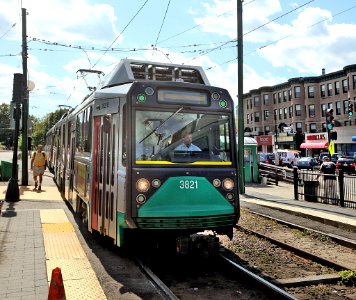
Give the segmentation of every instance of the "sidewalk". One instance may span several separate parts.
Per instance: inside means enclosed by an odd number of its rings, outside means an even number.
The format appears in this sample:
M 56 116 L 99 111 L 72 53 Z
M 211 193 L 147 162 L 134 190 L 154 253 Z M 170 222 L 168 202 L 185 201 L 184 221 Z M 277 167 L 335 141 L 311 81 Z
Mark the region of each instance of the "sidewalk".
M 68 299 L 106 299 L 105 295 L 85 253 L 79 241 L 74 228 L 67 216 L 68 210 L 61 196 L 50 172 L 46 171 L 44 175 L 41 192 L 35 189 L 31 170 L 28 174 L 28 186 L 19 186 L 20 194 L 20 201 L 14 202 L 5 202 L 0 217 L 0 299 L 47 299 L 53 269 L 59 266 L 62 274 L 65 292 Z M 0 201 L 5 199 L 8 182 L 0 182 Z M 21 169 L 18 173 L 21 177 Z
M 252 203 L 295 214 L 327 224 L 350 230 L 356 232 L 356 209 L 345 208 L 338 206 L 325 204 L 317 202 L 310 202 L 302 200 L 294 200 L 294 188 L 292 184 L 283 182 L 279 182 L 278 186 L 274 185 L 263 185 L 254 183 L 246 185 L 245 190 L 245 194 L 241 195 L 241 201 Z

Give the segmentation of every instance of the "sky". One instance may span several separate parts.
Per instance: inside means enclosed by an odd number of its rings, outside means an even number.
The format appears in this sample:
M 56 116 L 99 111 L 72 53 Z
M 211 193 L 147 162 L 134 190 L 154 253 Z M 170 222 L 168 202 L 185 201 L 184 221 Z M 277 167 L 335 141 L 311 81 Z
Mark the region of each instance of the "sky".
M 10 103 L 12 96 L 13 73 L 22 73 L 22 7 L 27 11 L 26 20 L 28 55 L 28 79 L 36 85 L 29 95 L 29 113 L 40 118 L 64 105 L 75 107 L 90 92 L 88 88 L 97 86 L 122 58 L 199 66 L 204 69 L 211 85 L 227 89 L 237 105 L 237 4 L 239 0 L 107 0 L 0 0 L 0 103 Z M 244 93 L 262 86 L 270 86 L 285 82 L 290 78 L 321 75 L 322 67 L 329 73 L 340 70 L 347 65 L 356 64 L 356 0 L 302 0 L 298 1 L 278 0 L 243 0 L 243 87 Z M 103 75 L 95 73 L 80 73 L 80 68 L 101 71 Z

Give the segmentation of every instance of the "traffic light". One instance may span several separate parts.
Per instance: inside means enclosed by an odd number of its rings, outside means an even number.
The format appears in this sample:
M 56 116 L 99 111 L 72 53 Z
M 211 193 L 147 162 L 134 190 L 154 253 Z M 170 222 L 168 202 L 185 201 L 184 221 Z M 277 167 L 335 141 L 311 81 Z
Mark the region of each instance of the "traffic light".
M 348 105 L 348 114 L 350 117 L 353 116 L 353 103 L 350 102 Z
M 15 103 L 19 103 L 21 104 L 23 100 L 23 95 L 24 85 L 23 74 L 19 73 L 15 73 L 14 75 L 13 84 L 13 94 L 12 101 Z
M 326 114 L 326 120 L 327 128 L 329 131 L 333 129 L 334 125 L 333 119 L 334 119 L 333 113 L 333 109 L 327 109 Z
M 330 132 L 329 136 L 329 140 L 333 140 L 336 141 L 337 139 L 337 132 L 333 131 L 334 132 Z

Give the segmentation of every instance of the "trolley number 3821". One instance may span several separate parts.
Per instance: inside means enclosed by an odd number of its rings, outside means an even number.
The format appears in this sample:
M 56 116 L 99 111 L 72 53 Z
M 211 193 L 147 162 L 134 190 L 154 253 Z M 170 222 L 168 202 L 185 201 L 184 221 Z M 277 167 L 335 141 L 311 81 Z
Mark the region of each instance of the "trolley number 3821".
M 198 181 L 196 180 L 180 180 L 179 183 L 179 188 L 182 189 L 198 189 Z

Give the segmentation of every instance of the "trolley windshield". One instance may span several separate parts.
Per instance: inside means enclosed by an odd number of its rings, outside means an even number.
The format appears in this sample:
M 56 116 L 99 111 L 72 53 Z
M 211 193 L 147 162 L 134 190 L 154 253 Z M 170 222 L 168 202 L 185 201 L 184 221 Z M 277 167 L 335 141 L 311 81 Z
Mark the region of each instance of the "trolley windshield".
M 184 113 L 181 108 L 174 111 L 168 112 L 146 111 L 136 111 L 136 128 L 135 132 L 136 150 L 135 160 L 136 164 L 191 164 L 214 165 L 232 165 L 230 138 L 230 124 L 228 115 L 199 113 Z

